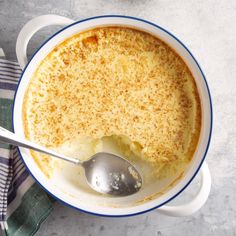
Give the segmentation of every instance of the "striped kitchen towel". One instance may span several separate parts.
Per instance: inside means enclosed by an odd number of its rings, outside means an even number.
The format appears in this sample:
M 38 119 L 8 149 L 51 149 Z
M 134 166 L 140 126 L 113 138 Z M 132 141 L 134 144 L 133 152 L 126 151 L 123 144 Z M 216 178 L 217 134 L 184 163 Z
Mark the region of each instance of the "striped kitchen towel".
M 39 227 L 41 222 L 48 216 L 52 209 L 55 200 L 43 191 L 37 183 L 33 179 L 25 167 L 22 161 L 17 148 L 0 142 L 0 223 L 1 227 L 7 236 L 22 236 L 33 235 Z M 17 63 L 3 59 L 0 59 L 0 126 L 12 131 L 12 109 L 14 96 L 18 81 L 22 71 Z

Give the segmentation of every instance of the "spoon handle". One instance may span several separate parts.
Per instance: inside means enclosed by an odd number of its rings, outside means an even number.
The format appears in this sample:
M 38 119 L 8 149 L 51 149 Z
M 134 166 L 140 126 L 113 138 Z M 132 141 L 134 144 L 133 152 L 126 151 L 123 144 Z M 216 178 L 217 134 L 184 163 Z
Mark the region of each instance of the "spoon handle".
M 71 162 L 75 164 L 80 164 L 80 161 L 77 159 L 71 158 L 64 155 L 58 153 L 52 150 L 51 150 L 39 145 L 27 140 L 22 137 L 17 136 L 16 134 L 7 130 L 0 126 L 0 141 L 6 143 L 13 144 L 13 145 L 22 147 L 30 149 L 47 154 L 58 158 L 67 161 Z

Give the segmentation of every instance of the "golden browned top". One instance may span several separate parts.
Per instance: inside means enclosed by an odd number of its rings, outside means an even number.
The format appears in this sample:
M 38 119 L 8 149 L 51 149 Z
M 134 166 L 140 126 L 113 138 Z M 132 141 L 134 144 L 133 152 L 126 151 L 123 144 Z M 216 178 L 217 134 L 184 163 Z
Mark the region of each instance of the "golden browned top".
M 108 27 L 95 29 L 75 35 L 56 47 L 41 63 L 31 80 L 25 98 L 24 113 L 25 131 L 27 138 L 50 147 L 56 147 L 67 141 L 83 136 L 97 138 L 113 135 L 124 137 L 131 141 L 130 147 L 137 151 L 144 158 L 151 162 L 170 162 L 177 159 L 186 158 L 190 159 L 195 148 L 199 137 L 201 115 L 199 98 L 194 80 L 184 61 L 165 43 L 149 34 L 134 29 L 119 27 Z

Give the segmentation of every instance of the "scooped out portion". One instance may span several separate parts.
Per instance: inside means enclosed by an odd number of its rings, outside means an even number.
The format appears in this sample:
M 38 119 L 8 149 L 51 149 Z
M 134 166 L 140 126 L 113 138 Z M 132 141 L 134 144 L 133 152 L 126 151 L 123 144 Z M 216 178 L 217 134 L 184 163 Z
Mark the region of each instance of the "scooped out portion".
M 200 101 L 196 85 L 193 76 L 185 63 L 177 53 L 165 43 L 159 39 L 147 33 L 134 29 L 122 27 L 105 27 L 94 29 L 74 35 L 55 47 L 53 51 L 48 54 L 38 67 L 30 81 L 24 100 L 23 112 L 26 137 L 35 142 L 74 157 L 80 158 L 84 160 L 99 151 L 104 150 L 104 140 L 110 139 L 116 143 L 122 153 L 132 162 L 141 161 L 148 163 L 152 166 L 156 176 L 161 177 L 165 173 L 169 173 L 184 163 L 189 163 L 192 158 L 198 142 L 201 126 L 201 112 Z M 54 158 L 34 152 L 33 156 L 44 173 L 50 177 L 58 163 Z

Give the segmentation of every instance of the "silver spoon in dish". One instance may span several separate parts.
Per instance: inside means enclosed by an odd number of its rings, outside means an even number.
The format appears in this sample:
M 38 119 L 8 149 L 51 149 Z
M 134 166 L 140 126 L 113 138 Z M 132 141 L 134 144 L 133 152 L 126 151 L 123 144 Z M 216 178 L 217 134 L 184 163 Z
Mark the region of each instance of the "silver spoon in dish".
M 91 188 L 100 193 L 107 194 L 114 196 L 127 196 L 135 193 L 141 189 L 142 183 L 142 179 L 140 174 L 134 166 L 126 160 L 119 156 L 110 153 L 102 152 L 97 153 L 90 158 L 89 160 L 82 162 L 80 160 L 76 159 L 63 155 L 39 145 L 29 141 L 1 127 L 0 128 L 0 141 L 22 147 L 27 148 L 50 155 L 72 163 L 77 165 L 81 165 L 84 169 L 87 182 Z

